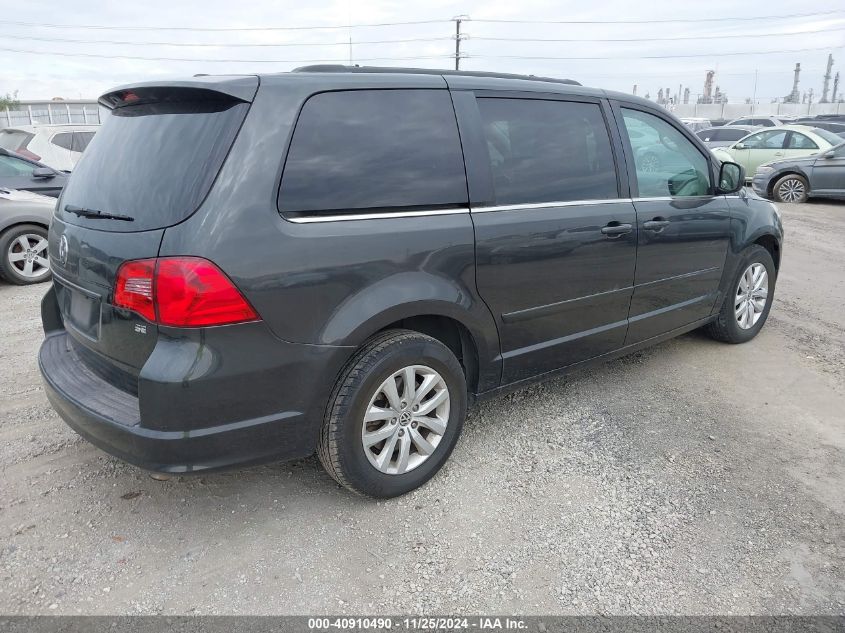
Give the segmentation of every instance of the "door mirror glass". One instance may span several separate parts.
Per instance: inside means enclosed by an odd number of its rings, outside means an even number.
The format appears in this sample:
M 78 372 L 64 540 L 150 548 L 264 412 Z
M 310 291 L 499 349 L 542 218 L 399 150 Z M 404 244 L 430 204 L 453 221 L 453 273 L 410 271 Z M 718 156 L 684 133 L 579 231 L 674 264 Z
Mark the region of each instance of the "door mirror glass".
M 56 176 L 56 172 L 52 169 L 47 167 L 38 167 L 32 171 L 32 177 L 35 178 L 47 179 L 52 178 Z
M 726 194 L 736 193 L 741 189 L 744 182 L 744 172 L 743 167 L 734 162 L 726 161 L 721 164 L 719 176 L 719 193 Z

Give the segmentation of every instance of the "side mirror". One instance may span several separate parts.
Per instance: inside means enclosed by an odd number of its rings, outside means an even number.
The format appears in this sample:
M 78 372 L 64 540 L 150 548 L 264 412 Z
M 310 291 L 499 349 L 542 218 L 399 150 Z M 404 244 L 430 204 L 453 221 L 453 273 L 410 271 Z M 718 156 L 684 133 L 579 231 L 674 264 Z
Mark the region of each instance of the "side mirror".
M 837 157 L 836 156 L 836 151 L 832 149 L 827 151 L 822 154 L 822 157 L 829 159 Z
M 718 184 L 718 193 L 725 194 L 730 194 L 738 192 L 744 184 L 745 177 L 744 168 L 740 165 L 731 161 L 726 161 L 721 164 L 720 168 Z
M 33 178 L 44 179 L 49 179 L 54 177 L 58 174 L 52 169 L 47 167 L 40 167 L 33 170 L 32 175 Z
M 734 145 L 734 149 L 741 150 L 746 148 L 745 144 L 740 142 Z

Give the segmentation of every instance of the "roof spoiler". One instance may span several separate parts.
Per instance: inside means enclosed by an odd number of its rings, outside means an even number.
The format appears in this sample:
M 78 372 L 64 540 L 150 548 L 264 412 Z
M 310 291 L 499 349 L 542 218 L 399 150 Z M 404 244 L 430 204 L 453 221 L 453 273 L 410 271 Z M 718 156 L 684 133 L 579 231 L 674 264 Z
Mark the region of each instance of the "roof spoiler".
M 194 99 L 207 100 L 226 98 L 252 103 L 259 85 L 259 78 L 253 75 L 242 76 L 198 76 L 188 80 L 142 82 L 118 87 L 102 95 L 98 101 L 100 105 L 109 109 L 145 102 L 165 100 L 176 95 L 184 99 L 189 93 Z

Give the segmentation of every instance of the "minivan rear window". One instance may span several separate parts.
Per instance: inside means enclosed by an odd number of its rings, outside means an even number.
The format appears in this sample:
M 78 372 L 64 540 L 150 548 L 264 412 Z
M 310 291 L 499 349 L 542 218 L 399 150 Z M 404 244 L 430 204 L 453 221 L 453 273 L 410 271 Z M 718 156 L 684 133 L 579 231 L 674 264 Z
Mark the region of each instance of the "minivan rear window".
M 125 105 L 112 110 L 85 150 L 65 189 L 57 212 L 65 222 L 108 231 L 140 231 L 167 227 L 186 219 L 197 209 L 207 194 L 233 142 L 248 109 L 247 103 L 227 98 L 196 98 L 188 90 L 185 98 Z M 133 222 L 88 219 L 63 211 L 66 204 L 134 218 Z
M 293 135 L 280 187 L 279 208 L 283 213 L 301 214 L 422 207 L 450 207 L 468 203 L 463 159 L 454 111 L 447 90 L 361 90 L 320 93 L 310 98 L 303 107 Z

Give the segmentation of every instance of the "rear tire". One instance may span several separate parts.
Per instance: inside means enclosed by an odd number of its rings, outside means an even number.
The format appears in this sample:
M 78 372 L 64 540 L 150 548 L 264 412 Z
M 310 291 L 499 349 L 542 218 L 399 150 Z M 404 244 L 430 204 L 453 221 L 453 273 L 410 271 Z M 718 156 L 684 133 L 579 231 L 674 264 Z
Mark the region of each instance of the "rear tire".
M 17 285 L 25 285 L 39 283 L 49 280 L 51 276 L 47 254 L 47 229 L 37 225 L 27 224 L 20 224 L 7 229 L 0 237 L 0 278 Z
M 808 198 L 809 186 L 807 180 L 803 177 L 797 174 L 789 174 L 779 179 L 775 184 L 772 191 L 774 199 L 779 202 L 790 203 L 802 203 L 806 202 Z
M 379 498 L 389 498 L 404 494 L 426 483 L 445 463 L 458 440 L 466 414 L 467 388 L 462 368 L 454 354 L 436 339 L 413 331 L 396 329 L 378 334 L 363 345 L 343 369 L 330 398 L 318 443 L 318 456 L 326 471 L 340 484 L 357 493 Z
M 747 342 L 755 337 L 765 324 L 773 301 L 777 271 L 770 253 L 762 246 L 753 245 L 743 251 L 728 293 L 725 299 L 716 320 L 704 327 L 705 332 L 715 340 L 735 344 Z M 761 300 L 763 287 L 765 287 L 765 298 Z

